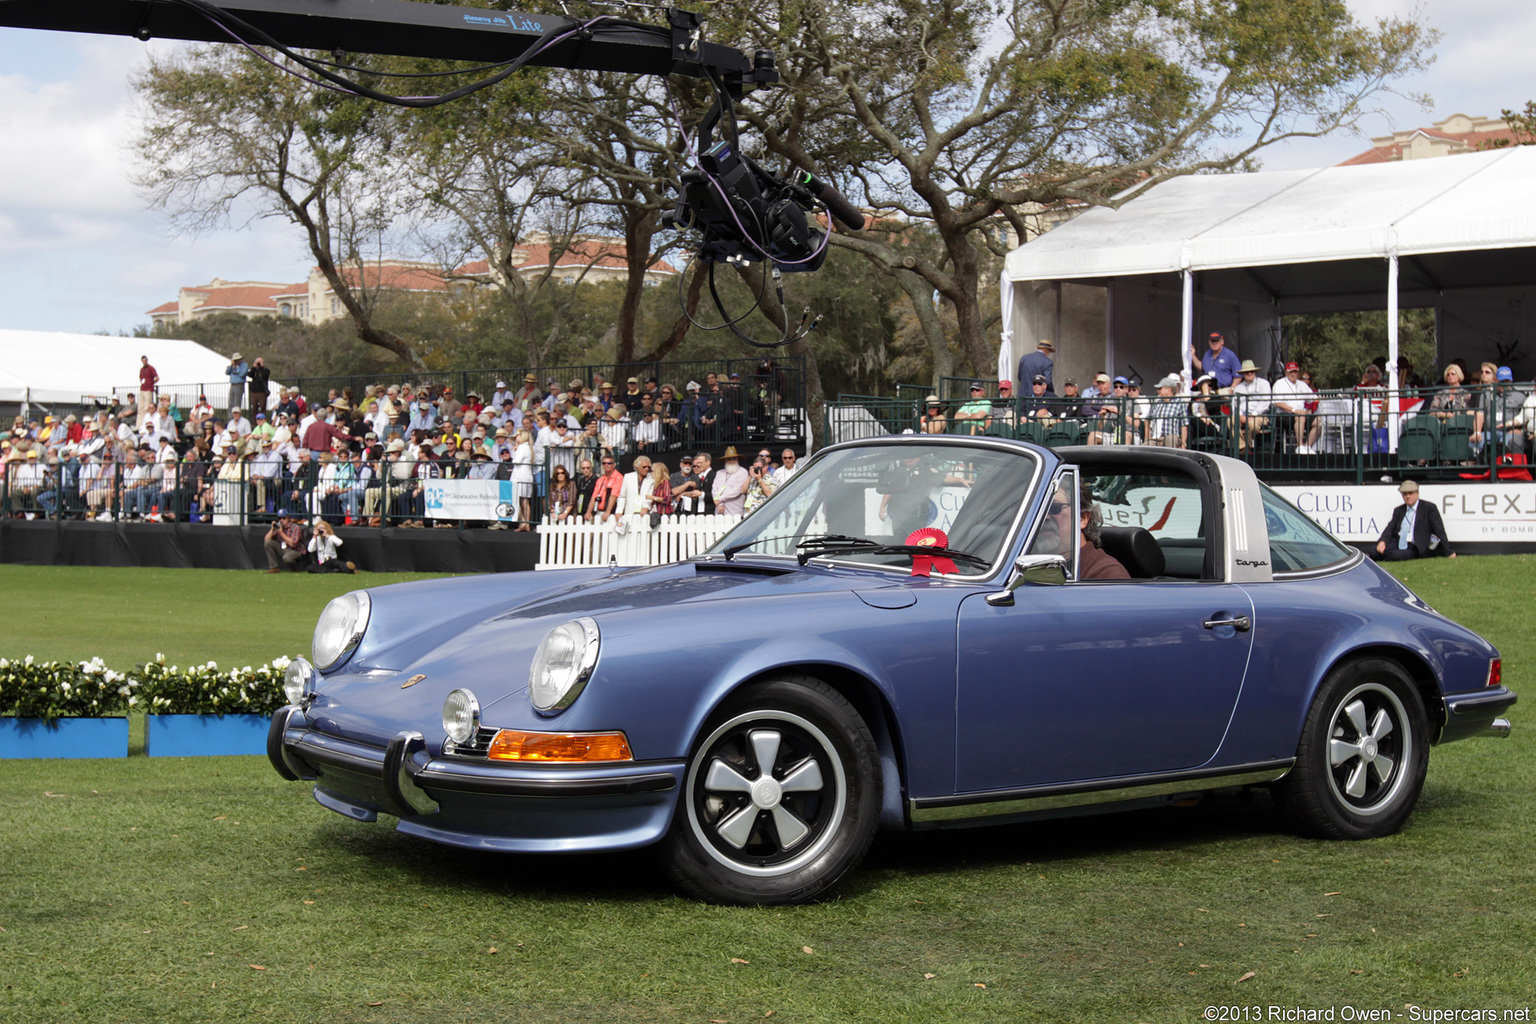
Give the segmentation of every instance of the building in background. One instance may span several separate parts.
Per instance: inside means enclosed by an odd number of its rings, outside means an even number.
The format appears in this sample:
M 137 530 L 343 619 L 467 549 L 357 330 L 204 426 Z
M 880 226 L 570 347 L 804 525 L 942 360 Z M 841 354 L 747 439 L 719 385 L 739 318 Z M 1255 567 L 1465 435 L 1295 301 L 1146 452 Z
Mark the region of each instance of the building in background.
M 306 282 L 292 283 L 213 280 L 204 285 L 181 287 L 176 299 L 147 311 L 154 327 L 173 327 L 216 314 L 233 313 L 248 317 L 269 316 L 291 317 L 312 324 L 320 324 L 345 315 L 346 310 L 322 272 L 313 267 Z M 621 238 L 577 238 L 563 249 L 553 246 L 547 236 L 539 236 L 514 250 L 513 267 L 527 280 L 548 274 L 555 284 L 568 285 L 623 279 L 627 275 L 626 252 Z M 433 262 L 388 259 L 342 268 L 350 284 L 360 284 L 364 291 L 446 295 L 451 291 L 487 287 L 493 282 L 489 261 L 472 261 L 450 271 Z M 646 286 L 655 286 L 678 275 L 679 270 L 664 260 L 657 260 L 646 272 Z

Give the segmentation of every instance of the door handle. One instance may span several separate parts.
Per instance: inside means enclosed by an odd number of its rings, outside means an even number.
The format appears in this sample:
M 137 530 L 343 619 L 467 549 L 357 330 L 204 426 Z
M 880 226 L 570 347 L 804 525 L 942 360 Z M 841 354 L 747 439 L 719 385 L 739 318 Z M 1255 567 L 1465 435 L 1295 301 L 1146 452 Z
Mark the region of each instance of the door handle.
M 1239 632 L 1248 632 L 1251 628 L 1251 620 L 1246 614 L 1231 618 L 1205 620 L 1202 624 L 1204 628 L 1209 630 L 1224 626 L 1234 627 Z

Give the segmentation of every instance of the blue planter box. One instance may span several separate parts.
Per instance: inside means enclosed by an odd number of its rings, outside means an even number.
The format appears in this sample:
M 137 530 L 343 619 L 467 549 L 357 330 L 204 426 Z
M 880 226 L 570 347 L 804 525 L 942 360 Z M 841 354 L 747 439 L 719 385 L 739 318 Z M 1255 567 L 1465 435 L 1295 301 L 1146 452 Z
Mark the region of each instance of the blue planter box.
M 160 757 L 211 756 L 216 755 L 265 755 L 269 716 L 252 714 L 232 714 L 228 715 L 146 715 L 145 751 L 148 756 Z
M 60 718 L 50 724 L 41 719 L 0 717 L 0 759 L 39 758 L 126 758 L 128 742 L 128 721 L 126 717 L 90 718 Z

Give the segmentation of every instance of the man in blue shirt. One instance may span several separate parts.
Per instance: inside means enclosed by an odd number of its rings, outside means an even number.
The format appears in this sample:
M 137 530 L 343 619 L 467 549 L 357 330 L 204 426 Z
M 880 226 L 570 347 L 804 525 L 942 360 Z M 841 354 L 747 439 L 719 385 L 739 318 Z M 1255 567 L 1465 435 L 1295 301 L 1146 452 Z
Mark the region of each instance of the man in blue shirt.
M 1054 352 L 1054 342 L 1043 339 L 1038 342 L 1036 351 L 1025 355 L 1019 360 L 1017 378 L 1021 391 L 1037 376 L 1043 376 L 1046 381 L 1046 391 L 1054 396 L 1052 352 Z
M 1208 337 L 1208 350 L 1203 357 L 1202 364 L 1204 372 L 1215 375 L 1218 392 L 1225 394 L 1230 393 L 1235 379 L 1240 376 L 1240 361 L 1232 351 L 1226 348 L 1224 336 L 1219 332 L 1212 332 Z
M 236 352 L 232 354 L 230 365 L 226 367 L 225 372 L 229 378 L 230 384 L 228 408 L 232 410 L 244 407 L 245 387 L 250 368 L 243 360 L 241 353 Z

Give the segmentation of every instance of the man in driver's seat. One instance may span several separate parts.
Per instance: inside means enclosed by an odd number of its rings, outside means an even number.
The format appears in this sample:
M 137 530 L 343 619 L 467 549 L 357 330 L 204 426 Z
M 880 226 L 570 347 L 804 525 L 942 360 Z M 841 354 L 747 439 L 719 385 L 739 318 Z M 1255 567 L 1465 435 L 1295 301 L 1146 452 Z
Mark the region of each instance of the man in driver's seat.
M 1075 531 L 1072 522 L 1072 503 L 1066 491 L 1058 490 L 1054 495 L 1031 551 L 1038 554 L 1070 554 L 1074 532 L 1079 539 L 1078 579 L 1130 579 L 1130 574 L 1120 562 L 1100 548 L 1102 514 L 1087 484 L 1083 483 L 1080 488 L 1080 510 Z

